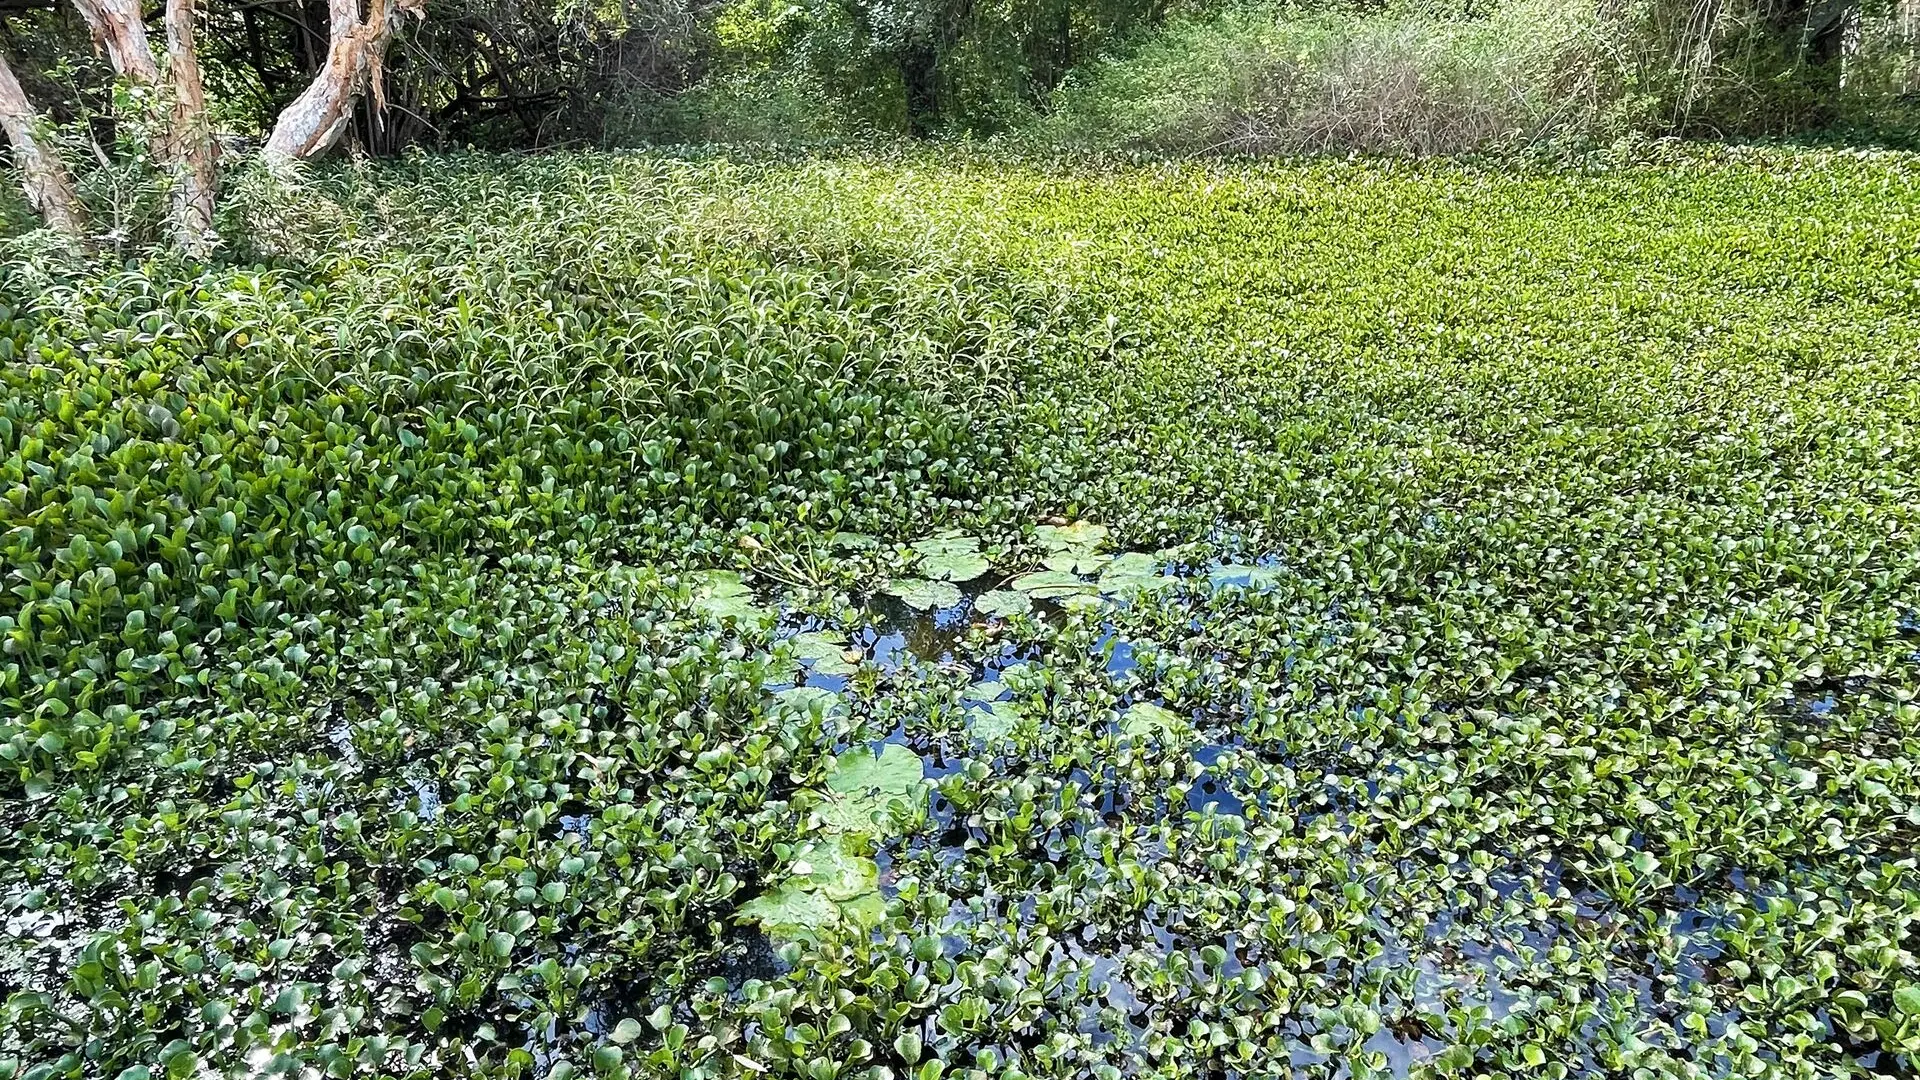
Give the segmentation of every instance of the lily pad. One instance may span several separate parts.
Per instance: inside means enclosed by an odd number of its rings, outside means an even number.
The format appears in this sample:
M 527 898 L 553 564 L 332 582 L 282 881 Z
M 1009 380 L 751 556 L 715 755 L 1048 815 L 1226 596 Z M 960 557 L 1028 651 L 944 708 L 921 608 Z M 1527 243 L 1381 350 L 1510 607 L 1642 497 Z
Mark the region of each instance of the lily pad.
M 797 856 L 793 868 L 801 886 L 835 901 L 851 900 L 876 889 L 878 884 L 878 869 L 874 860 L 851 853 L 844 837 L 835 837 L 830 840 L 808 845 Z
M 854 532 L 834 532 L 831 542 L 834 547 L 844 550 L 855 551 L 873 550 L 879 546 L 879 541 L 870 535 Z
M 1058 599 L 1074 595 L 1092 592 L 1095 588 L 1093 584 L 1072 574 L 1054 570 L 1046 570 L 1027 574 L 1015 579 L 1010 585 L 1013 589 L 1026 594 L 1035 599 Z
M 1003 618 L 1028 613 L 1032 610 L 1032 599 L 1028 594 L 1014 590 L 993 590 L 983 594 L 975 601 L 974 609 L 981 614 Z
M 958 587 L 950 582 L 910 578 L 888 580 L 884 591 L 897 597 L 914 609 L 925 611 L 946 609 L 961 603 L 963 597 Z
M 847 643 L 842 635 L 826 632 L 805 632 L 797 635 L 790 641 L 796 656 L 808 665 L 810 670 L 821 675 L 834 676 L 845 676 L 853 674 L 859 665 L 847 658 Z
M 1041 564 L 1050 570 L 1081 575 L 1089 575 L 1097 573 L 1110 562 L 1110 556 L 1095 553 L 1089 550 L 1068 550 L 1049 555 Z
M 1131 552 L 1116 557 L 1101 571 L 1098 584 L 1101 591 L 1110 595 L 1129 595 L 1158 590 L 1174 584 L 1175 579 L 1158 571 L 1159 560 L 1151 554 Z
M 1180 714 L 1161 705 L 1145 702 L 1136 702 L 1127 708 L 1121 718 L 1121 731 L 1129 737 L 1137 739 L 1155 735 L 1166 735 L 1176 731 L 1185 720 Z
M 953 582 L 969 581 L 987 572 L 990 567 L 988 560 L 978 551 L 978 540 L 961 537 L 938 537 L 913 543 L 913 549 L 921 555 L 919 569 L 926 577 Z
M 695 610 L 717 621 L 753 624 L 765 624 L 773 619 L 773 612 L 754 603 L 750 589 L 735 571 L 714 570 L 693 573 L 690 577 L 693 587 Z
M 1050 551 L 1084 550 L 1089 552 L 1098 547 L 1107 540 L 1110 531 L 1104 526 L 1082 521 L 1063 526 L 1042 525 L 1036 528 L 1036 539 Z
M 969 729 L 971 734 L 985 742 L 992 742 L 1009 736 L 1021 719 L 1022 715 L 1018 707 L 1011 701 L 993 701 L 970 711 Z
M 993 701 L 1005 695 L 1009 688 L 1004 682 L 995 680 L 982 680 L 971 684 L 962 694 L 963 700 L 981 702 Z
M 840 903 L 839 914 L 843 925 L 862 931 L 869 930 L 885 921 L 886 913 L 885 901 L 877 889 Z
M 817 939 L 838 927 L 871 928 L 885 919 L 885 903 L 878 891 L 879 870 L 874 860 L 855 851 L 851 837 L 832 834 L 799 850 L 789 868 L 791 876 L 775 889 L 739 907 L 737 914 L 741 919 L 756 921 L 772 936 L 788 939 Z
M 1070 612 L 1091 612 L 1100 610 L 1109 606 L 1108 600 L 1094 591 L 1065 596 L 1061 601 L 1063 608 Z
M 895 803 L 909 798 L 921 784 L 924 771 L 921 759 L 905 746 L 890 743 L 877 755 L 863 749 L 841 756 L 826 783 L 826 797 L 819 814 L 829 829 L 845 832 L 884 835 L 891 832 Z
M 758 922 L 768 933 L 777 937 L 815 937 L 835 927 L 840 922 L 840 907 L 835 902 L 796 883 L 788 883 L 749 901 L 737 910 L 739 918 Z

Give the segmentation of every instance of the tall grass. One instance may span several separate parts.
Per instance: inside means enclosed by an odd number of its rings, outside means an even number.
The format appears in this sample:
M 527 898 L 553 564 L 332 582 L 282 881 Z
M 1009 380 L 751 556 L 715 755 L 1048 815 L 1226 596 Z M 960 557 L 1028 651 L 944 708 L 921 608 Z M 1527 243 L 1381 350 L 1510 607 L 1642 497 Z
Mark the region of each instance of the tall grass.
M 1028 135 L 1041 146 L 1069 150 L 1121 148 L 1164 152 L 1460 154 L 1518 146 L 1594 144 L 1634 133 L 1781 134 L 1898 116 L 1901 94 L 1912 89 L 1919 36 L 1902 34 L 1892 18 L 1859 16 L 1840 57 L 1816 55 L 1809 28 L 1768 12 L 1754 0 L 1513 0 L 1482 14 L 1405 5 L 1370 11 L 1254 6 L 1174 22 L 1125 52 L 1078 70 L 1055 96 L 1053 112 Z
M 1178 21 L 1128 55 L 1111 59 L 1075 75 L 1056 97 L 1056 112 L 1038 129 L 1041 140 L 1077 148 L 1116 146 L 1169 151 L 1458 153 L 1600 126 L 1601 71 L 1586 61 L 1596 19 L 1556 0 L 1519 0 L 1482 19 L 1413 11 L 1365 14 L 1338 10 L 1296 11 L 1244 8 L 1211 19 Z

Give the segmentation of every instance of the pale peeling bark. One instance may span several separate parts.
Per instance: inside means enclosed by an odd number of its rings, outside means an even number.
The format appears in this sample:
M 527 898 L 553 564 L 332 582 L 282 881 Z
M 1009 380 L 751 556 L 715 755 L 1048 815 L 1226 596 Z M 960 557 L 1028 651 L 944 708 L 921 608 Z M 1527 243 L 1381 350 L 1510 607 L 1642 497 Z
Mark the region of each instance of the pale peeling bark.
M 97 45 L 105 50 L 116 72 L 141 86 L 155 86 L 159 81 L 159 71 L 150 46 L 138 0 L 74 0 L 74 4 L 87 24 Z
M 168 0 L 165 17 L 172 107 L 167 158 L 171 160 L 174 176 L 172 212 L 175 235 L 180 247 L 191 255 L 204 256 L 211 248 L 214 236 L 212 229 L 216 182 L 215 145 L 208 124 L 203 83 L 194 46 L 194 0 Z
M 0 53 L 0 127 L 4 127 L 16 166 L 22 171 L 27 198 L 50 228 L 72 236 L 83 234 L 85 220 L 71 176 L 51 148 L 43 143 L 39 135 L 39 120 L 4 55 Z
M 376 109 L 384 107 L 382 76 L 385 52 L 403 17 L 424 15 L 425 0 L 368 0 L 365 18 L 360 15 L 360 0 L 329 0 L 330 45 L 326 64 L 306 90 L 280 114 L 264 150 L 269 162 L 310 158 L 336 145 L 351 118 L 357 97 L 370 91 Z

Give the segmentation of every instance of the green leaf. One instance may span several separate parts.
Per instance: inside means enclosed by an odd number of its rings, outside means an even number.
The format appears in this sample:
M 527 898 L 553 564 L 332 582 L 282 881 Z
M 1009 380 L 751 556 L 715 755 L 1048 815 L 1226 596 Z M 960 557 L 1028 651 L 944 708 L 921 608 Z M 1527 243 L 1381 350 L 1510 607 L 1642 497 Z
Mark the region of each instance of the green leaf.
M 997 680 L 981 680 L 970 684 L 962 693 L 962 699 L 967 701 L 982 702 L 993 701 L 1005 695 L 1010 689 L 1005 682 Z
M 1042 565 L 1049 570 L 1076 575 L 1090 575 L 1098 573 L 1111 561 L 1109 556 L 1088 551 L 1067 550 L 1050 555 L 1042 560 Z
M 817 712 L 826 717 L 847 714 L 847 704 L 840 694 L 822 687 L 800 686 L 783 689 L 774 694 L 776 712 L 788 715 L 804 716 Z
M 790 640 L 796 657 L 806 663 L 810 671 L 826 676 L 850 676 L 858 670 L 858 664 L 846 658 L 847 646 L 844 636 L 837 633 L 815 631 L 796 635 Z
M 1900 1014 L 1911 1017 L 1920 1015 L 1920 985 L 1908 984 L 1896 988 L 1893 992 L 1893 1001 L 1896 1009 Z
M 794 872 L 801 879 L 795 883 L 801 887 L 836 901 L 850 900 L 877 889 L 878 869 L 874 860 L 851 853 L 848 837 L 835 837 L 829 840 L 807 844 L 795 855 Z
M 1121 731 L 1130 738 L 1141 739 L 1156 735 L 1165 736 L 1178 731 L 1185 721 L 1179 713 L 1160 705 L 1147 702 L 1136 702 L 1127 708 L 1121 717 Z
M 826 798 L 819 813 L 828 828 L 844 832 L 885 835 L 892 831 L 896 804 L 916 794 L 922 782 L 924 767 L 920 758 L 904 746 L 888 743 L 877 756 L 863 749 L 841 756 L 826 783 Z
M 1119 596 L 1135 595 L 1158 590 L 1175 584 L 1176 579 L 1158 572 L 1158 558 L 1149 554 L 1133 552 L 1119 555 L 1100 572 L 1098 587 L 1105 594 Z
M 913 578 L 888 580 L 884 590 L 917 610 L 942 610 L 956 606 L 962 602 L 963 596 L 958 587 L 949 582 Z
M 693 584 L 694 607 L 697 612 L 718 622 L 732 622 L 747 625 L 763 625 L 773 622 L 774 613 L 754 603 L 751 593 L 736 571 L 712 570 L 688 575 Z
M 1110 533 L 1105 526 L 1082 521 L 1063 526 L 1040 525 L 1036 529 L 1036 539 L 1047 549 L 1054 552 L 1073 551 L 1091 551 L 1105 543 Z
M 737 914 L 741 919 L 757 922 L 770 934 L 781 937 L 802 936 L 812 939 L 836 926 L 840 918 L 839 906 L 827 898 L 790 883 L 750 900 L 738 909 Z
M 975 601 L 974 610 L 982 615 L 1005 618 L 1028 613 L 1032 610 L 1032 600 L 1028 593 L 1010 590 L 994 590 L 984 593 Z
M 1243 588 L 1257 590 L 1270 587 L 1281 579 L 1282 572 L 1279 567 L 1229 563 L 1212 567 L 1208 572 L 1208 581 L 1214 588 Z
M 633 1042 L 643 1035 L 644 1029 L 641 1023 L 637 1020 L 629 1017 L 621 1019 L 610 1036 L 614 1043 L 625 1045 Z
M 969 711 L 969 731 L 976 738 L 989 743 L 1005 738 L 1013 731 L 1021 718 L 1021 712 L 1014 703 L 1006 701 L 993 701 Z
M 1096 586 L 1070 573 L 1048 570 L 1027 574 L 1017 578 L 1011 584 L 1012 588 L 1028 595 L 1034 599 L 1060 599 L 1070 596 L 1094 593 Z
M 978 551 L 978 541 L 965 538 L 934 538 L 917 542 L 911 546 L 921 557 L 918 568 L 926 577 L 954 582 L 969 581 L 987 572 L 990 567 L 988 560 Z

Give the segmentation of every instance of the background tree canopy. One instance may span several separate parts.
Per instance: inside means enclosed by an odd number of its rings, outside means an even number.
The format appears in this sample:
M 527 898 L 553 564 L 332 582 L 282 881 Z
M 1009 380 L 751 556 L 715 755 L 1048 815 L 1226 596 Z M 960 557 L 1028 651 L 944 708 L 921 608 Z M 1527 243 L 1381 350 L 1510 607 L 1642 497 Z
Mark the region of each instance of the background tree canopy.
M 1920 83 L 1920 1 L 1902 0 L 1480 0 L 1242 5 L 1196 0 L 433 0 L 424 19 L 399 25 L 378 79 L 368 81 L 383 107 L 355 112 L 344 141 L 383 156 L 410 146 L 516 148 L 685 142 L 821 141 L 894 136 L 995 135 L 1090 147 L 1452 149 L 1519 140 L 1597 141 L 1632 132 L 1738 135 L 1907 128 Z M 197 12 L 200 57 L 214 129 L 244 139 L 260 137 L 327 63 L 330 10 L 318 0 L 207 0 Z M 130 112 L 86 19 L 70 0 L 4 0 L 0 42 L 34 108 L 101 145 L 69 148 L 83 161 L 107 158 Z M 159 37 L 160 9 L 140 12 Z

